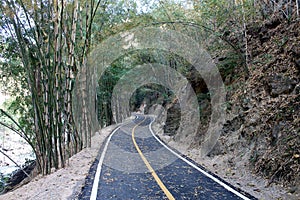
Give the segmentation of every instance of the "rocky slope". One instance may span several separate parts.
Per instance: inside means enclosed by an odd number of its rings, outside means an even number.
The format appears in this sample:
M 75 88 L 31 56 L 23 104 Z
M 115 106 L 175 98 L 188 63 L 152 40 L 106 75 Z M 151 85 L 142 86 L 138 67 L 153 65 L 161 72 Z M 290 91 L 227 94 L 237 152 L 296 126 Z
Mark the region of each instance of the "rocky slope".
M 293 21 L 288 23 L 279 19 L 272 19 L 259 26 L 252 25 L 249 29 L 248 34 L 248 44 L 250 56 L 249 77 L 242 86 L 242 82 L 237 82 L 238 88 L 234 91 L 230 92 L 229 101 L 233 106 L 231 114 L 235 114 L 233 118 L 227 121 L 227 125 L 224 130 L 224 137 L 233 130 L 240 130 L 239 138 L 243 140 L 240 145 L 249 146 L 251 151 L 249 159 L 249 163 L 252 167 L 253 171 L 269 180 L 269 184 L 275 181 L 291 186 L 295 186 L 300 180 L 300 128 L 299 124 L 300 116 L 300 48 L 299 44 L 300 40 L 300 21 Z M 224 149 L 231 151 L 235 150 L 224 145 Z
M 217 144 L 206 159 L 210 160 L 208 166 L 212 171 L 216 170 L 225 175 L 227 174 L 219 171 L 230 169 L 228 174 L 237 173 L 240 177 L 244 174 L 254 174 L 264 182 L 262 187 L 253 187 L 252 190 L 256 190 L 257 195 L 265 199 L 257 193 L 263 193 L 272 185 L 278 184 L 288 188 L 288 197 L 278 193 L 276 198 L 293 199 L 299 199 L 300 189 L 300 95 L 300 20 L 289 21 L 278 18 L 274 18 L 268 21 L 248 25 L 247 37 L 248 73 L 240 66 L 235 67 L 223 77 L 227 90 L 227 112 L 226 121 Z M 207 118 L 201 117 L 203 126 L 199 130 L 193 146 L 192 144 L 185 153 L 192 152 L 191 158 L 197 159 L 196 153 L 201 143 L 201 136 L 207 131 Z M 177 110 L 178 104 L 168 106 L 167 112 L 168 117 L 160 120 L 166 120 L 167 127 L 177 127 L 179 116 Z M 205 117 L 210 114 L 209 98 L 203 98 L 200 103 Z M 222 160 L 222 168 L 217 167 L 217 160 Z M 171 137 L 165 136 L 170 144 L 174 141 Z M 232 169 L 241 169 L 245 172 L 232 172 Z M 237 38 L 233 35 L 231 42 L 238 42 Z M 167 135 L 171 132 L 170 128 L 165 128 Z M 174 147 L 178 146 L 175 141 Z

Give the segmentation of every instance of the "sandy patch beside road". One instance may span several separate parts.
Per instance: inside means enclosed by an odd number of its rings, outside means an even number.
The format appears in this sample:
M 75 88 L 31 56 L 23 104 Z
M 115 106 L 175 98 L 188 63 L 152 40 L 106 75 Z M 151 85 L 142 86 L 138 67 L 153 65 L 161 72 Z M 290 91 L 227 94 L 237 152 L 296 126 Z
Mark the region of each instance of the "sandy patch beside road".
M 0 127 L 0 149 L 13 160 L 20 166 L 24 165 L 27 159 L 28 160 L 34 160 L 35 158 L 33 151 L 31 147 L 25 140 L 15 133 L 7 129 Z M 8 174 L 19 168 L 13 163 L 13 162 L 4 155 L 0 153 L 0 173 L 4 174 Z
M 89 171 L 91 165 L 94 161 L 98 153 L 101 146 L 105 139 L 117 125 L 113 125 L 101 130 L 100 133 L 96 133 L 92 138 L 92 147 L 83 150 L 69 159 L 69 162 L 67 167 L 58 170 L 49 175 L 44 177 L 40 176 L 35 177 L 32 181 L 25 185 L 15 190 L 0 196 L 0 199 L 11 200 L 19 200 L 26 199 L 39 200 L 43 199 L 52 200 L 68 199 L 72 199 L 81 191 L 81 187 L 84 185 L 85 179 Z
M 92 139 L 92 147 L 83 150 L 69 159 L 69 164 L 66 168 L 58 170 L 50 175 L 43 177 L 39 176 L 29 183 L 13 191 L 1 196 L 0 199 L 12 200 L 19 199 L 32 199 L 36 200 L 45 199 L 54 200 L 75 199 L 76 195 L 80 192 L 91 165 L 94 161 L 101 146 L 105 139 L 116 126 L 111 126 L 101 130 L 101 133 L 97 133 Z M 233 155 L 226 155 L 209 158 L 201 159 L 199 153 L 199 149 L 187 149 L 184 145 L 176 143 L 169 137 L 163 136 L 160 125 L 156 124 L 154 126 L 154 130 L 159 132 L 159 136 L 169 145 L 197 162 L 235 186 L 244 190 L 258 198 L 263 200 L 272 199 L 280 200 L 285 199 L 293 200 L 299 199 L 299 196 L 289 194 L 286 189 L 278 185 L 273 184 L 266 188 L 266 180 L 253 175 L 243 163 L 236 163 L 235 167 L 230 166 L 228 163 L 228 156 L 235 156 Z
M 227 154 L 210 157 L 201 158 L 200 153 L 200 149 L 193 148 L 189 148 L 183 144 L 178 143 L 174 141 L 171 137 L 163 134 L 162 125 L 156 122 L 153 126 L 154 130 L 161 139 L 167 144 L 174 149 L 185 155 L 218 176 L 237 188 L 239 188 L 248 193 L 261 200 L 299 200 L 300 198 L 299 194 L 297 193 L 292 194 L 288 192 L 289 189 L 275 183 L 268 186 L 267 184 L 268 180 L 261 178 L 263 177 L 256 176 L 252 173 L 249 168 L 248 163 L 242 160 L 233 164 L 229 162 L 231 158 L 239 155 L 229 155 Z

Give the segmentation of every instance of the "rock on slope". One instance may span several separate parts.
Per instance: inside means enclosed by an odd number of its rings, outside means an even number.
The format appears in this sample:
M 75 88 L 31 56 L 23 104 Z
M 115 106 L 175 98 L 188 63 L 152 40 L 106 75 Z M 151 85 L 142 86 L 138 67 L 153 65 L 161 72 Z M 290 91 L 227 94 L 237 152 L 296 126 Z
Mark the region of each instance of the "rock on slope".
M 287 187 L 290 194 L 286 198 L 288 199 L 299 198 L 300 188 L 300 94 L 300 25 L 299 20 L 288 22 L 278 18 L 259 24 L 252 24 L 248 26 L 247 39 L 248 44 L 249 64 L 248 66 L 249 74 L 245 74 L 242 67 L 233 69 L 235 70 L 227 76 L 235 76 L 235 78 L 225 77 L 225 83 L 227 87 L 232 89 L 227 91 L 227 102 L 228 106 L 226 120 L 222 133 L 215 147 L 208 157 L 212 162 L 205 162 L 211 170 L 218 170 L 220 174 L 227 175 L 228 168 L 230 169 L 228 173 L 232 175 L 236 173 L 241 177 L 243 173 L 256 174 L 259 179 L 264 181 L 263 186 L 256 187 L 254 182 L 252 190 L 256 190 L 256 194 L 266 192 L 273 182 Z M 201 134 L 206 132 L 205 125 L 198 132 L 198 137 L 195 138 L 194 146 L 190 146 L 190 150 L 184 153 L 191 153 L 191 157 L 197 160 L 199 156 L 197 154 L 197 141 L 201 144 Z M 170 139 L 170 133 L 162 137 L 174 147 L 180 146 L 176 140 L 176 136 L 172 136 L 175 140 Z M 171 123 L 178 123 L 176 119 L 172 120 L 168 117 L 166 121 L 174 127 L 177 126 Z M 273 199 L 272 193 L 278 189 L 268 190 Z M 174 112 L 167 110 L 169 116 L 173 116 Z M 231 171 L 243 168 L 243 172 Z M 219 164 L 223 166 L 219 168 L 215 166 Z M 260 198 L 267 198 L 263 194 Z M 168 107 L 173 109 L 176 105 Z M 198 162 L 205 164 L 204 160 Z M 206 111 L 211 108 L 206 106 Z M 278 193 L 277 197 L 283 195 Z M 238 186 L 237 182 L 232 183 Z

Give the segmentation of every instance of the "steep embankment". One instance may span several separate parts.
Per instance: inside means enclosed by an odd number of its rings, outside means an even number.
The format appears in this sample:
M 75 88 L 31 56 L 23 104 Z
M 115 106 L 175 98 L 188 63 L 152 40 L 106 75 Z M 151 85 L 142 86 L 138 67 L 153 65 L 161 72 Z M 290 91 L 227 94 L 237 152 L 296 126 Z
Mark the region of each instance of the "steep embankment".
M 270 183 L 277 181 L 286 185 L 295 186 L 300 181 L 300 131 L 299 127 L 300 113 L 300 86 L 299 82 L 300 68 L 300 25 L 299 21 L 294 21 L 290 23 L 280 21 L 279 19 L 273 19 L 258 27 L 252 25 L 249 29 L 248 33 L 250 60 L 251 61 L 249 78 L 243 86 L 240 82 L 238 89 L 230 93 L 233 95 L 228 98 L 233 107 L 239 111 L 233 119 L 228 121 L 225 127 L 224 133 L 230 132 L 230 129 L 239 129 L 240 133 L 239 137 L 245 139 L 245 145 L 251 146 L 251 152 L 249 160 L 249 164 L 253 167 L 254 172 L 267 178 Z
M 261 198 L 271 198 L 298 199 L 300 191 L 299 185 L 300 179 L 300 78 L 300 21 L 289 21 L 278 19 L 273 19 L 260 24 L 254 24 L 248 25 L 247 37 L 247 52 L 249 56 L 248 65 L 248 75 L 242 67 L 236 67 L 227 75 L 222 74 L 227 88 L 227 111 L 226 122 L 216 146 L 207 158 L 203 160 L 198 158 L 197 145 L 185 152 L 193 158 L 198 160 L 212 170 L 227 178 L 234 185 L 242 187 L 254 195 Z M 167 125 L 174 127 L 178 120 L 172 120 L 177 113 L 171 110 L 179 106 L 174 104 L 168 111 Z M 209 114 L 210 106 L 205 97 L 201 103 L 206 108 L 201 110 Z M 201 140 L 201 134 L 206 132 L 204 118 L 204 125 L 198 134 L 195 144 Z M 273 182 L 288 188 L 288 192 L 275 187 Z M 167 142 L 172 140 L 167 136 L 162 136 Z M 168 143 L 176 147 L 180 146 L 173 142 Z M 231 41 L 237 42 L 237 38 L 233 37 Z

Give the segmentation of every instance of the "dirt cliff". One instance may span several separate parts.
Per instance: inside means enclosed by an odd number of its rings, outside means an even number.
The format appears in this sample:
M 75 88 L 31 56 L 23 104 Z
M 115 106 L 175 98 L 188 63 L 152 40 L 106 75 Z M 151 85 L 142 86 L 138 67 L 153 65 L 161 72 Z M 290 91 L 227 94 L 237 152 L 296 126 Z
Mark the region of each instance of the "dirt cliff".
M 288 195 L 284 199 L 299 199 L 300 188 L 299 184 L 300 180 L 300 78 L 300 20 L 288 21 L 278 18 L 274 18 L 267 21 L 248 25 L 247 32 L 247 73 L 243 66 L 235 66 L 228 74 L 221 71 L 227 90 L 227 97 L 226 102 L 227 112 L 226 121 L 217 144 L 207 158 L 217 163 L 209 163 L 210 170 L 229 170 L 232 175 L 236 173 L 240 176 L 242 172 L 232 172 L 231 169 L 243 168 L 245 173 L 253 174 L 265 183 L 259 189 L 253 185 L 256 194 L 265 192 L 272 185 L 281 185 L 287 188 Z M 201 120 L 203 126 L 199 130 L 195 141 L 186 153 L 192 153 L 191 157 L 197 159 L 197 149 L 201 144 L 201 138 L 207 129 L 208 120 L 205 116 L 209 116 L 211 108 L 208 97 L 201 100 L 202 115 Z M 165 135 L 161 135 L 166 141 L 178 147 L 172 139 L 172 127 L 176 127 L 180 118 L 178 114 L 178 104 L 168 105 L 166 122 L 164 122 Z M 215 159 L 222 160 L 222 169 L 215 166 L 219 163 Z M 228 38 L 233 42 L 241 42 L 237 37 Z M 276 198 L 283 197 L 283 194 L 278 194 Z M 263 194 L 260 198 L 267 198 Z M 226 60 L 226 57 L 218 60 Z M 275 198 L 270 194 L 269 198 Z

